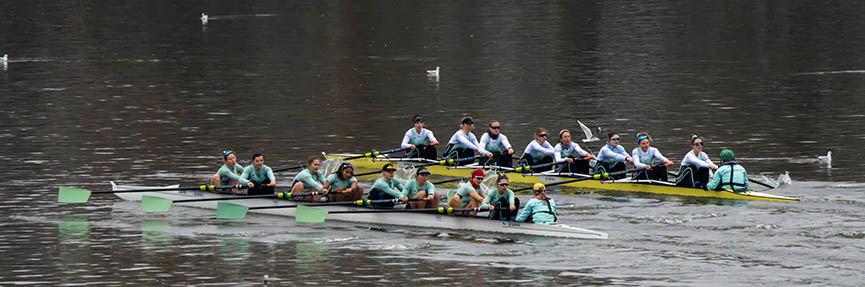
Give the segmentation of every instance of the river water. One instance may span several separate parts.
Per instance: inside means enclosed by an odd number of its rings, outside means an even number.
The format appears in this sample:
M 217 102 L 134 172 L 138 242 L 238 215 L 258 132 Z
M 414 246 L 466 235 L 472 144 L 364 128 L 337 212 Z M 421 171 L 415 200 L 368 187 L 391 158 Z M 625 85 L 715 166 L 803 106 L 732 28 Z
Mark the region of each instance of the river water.
M 0 68 L 0 159 L 8 164 L 0 185 L 5 200 L 0 201 L 0 285 L 259 286 L 268 274 L 271 286 L 316 285 L 558 285 L 763 286 L 794 285 L 860 286 L 865 279 L 865 182 L 862 178 L 865 110 L 865 6 L 859 1 L 801 2 L 753 1 L 558 1 L 527 3 L 520 1 L 315 1 L 305 2 L 267 1 L 33 1 L 5 3 L 0 10 L 0 53 L 9 53 L 9 62 Z M 716 160 L 721 148 L 732 148 L 753 177 L 771 181 L 788 171 L 793 182 L 769 192 L 802 198 L 801 203 L 727 202 L 630 194 L 551 192 L 560 206 L 560 222 L 610 233 L 609 240 L 572 240 L 333 223 L 306 226 L 285 218 L 254 216 L 242 221 L 217 221 L 209 210 L 174 208 L 167 214 L 144 214 L 133 204 L 109 195 L 94 196 L 89 204 L 56 204 L 58 185 L 107 190 L 110 179 L 122 184 L 157 185 L 203 181 L 219 167 L 221 150 L 233 149 L 245 165 L 253 152 L 262 151 L 271 167 L 295 165 L 320 152 L 358 152 L 396 147 L 414 114 L 422 114 L 441 142 L 447 140 L 463 115 L 473 115 L 481 129 L 489 119 L 498 119 L 514 145 L 521 151 L 536 128 L 578 130 L 576 119 L 601 130 L 620 132 L 629 151 L 637 131 L 650 131 L 656 146 L 677 163 L 686 152 L 691 132 L 705 137 L 706 152 Z M 442 68 L 439 79 L 426 77 L 425 69 Z M 831 165 L 817 158 L 832 150 Z M 199 19 L 202 11 L 210 16 L 206 26 Z M 602 143 L 583 145 L 596 152 Z

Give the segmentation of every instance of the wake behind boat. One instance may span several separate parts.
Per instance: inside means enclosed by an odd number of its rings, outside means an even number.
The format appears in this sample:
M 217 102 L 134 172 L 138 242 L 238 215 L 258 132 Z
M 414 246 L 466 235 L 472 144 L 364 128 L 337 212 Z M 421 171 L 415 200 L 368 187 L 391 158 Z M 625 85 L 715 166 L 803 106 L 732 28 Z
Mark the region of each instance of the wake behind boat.
M 422 228 L 461 230 L 472 232 L 492 232 L 504 234 L 516 234 L 567 238 L 590 239 L 608 239 L 607 233 L 555 223 L 551 224 L 536 224 L 532 223 L 499 221 L 477 218 L 439 214 L 417 213 L 403 213 L 396 216 L 384 212 L 364 213 L 364 211 L 379 210 L 362 207 L 342 206 L 321 206 L 330 212 L 359 211 L 358 213 L 337 213 L 328 215 L 328 220 L 377 225 L 391 225 Z M 155 196 L 173 200 L 235 198 L 243 195 L 223 194 L 190 190 L 176 191 L 113 193 L 118 197 L 131 201 L 141 201 L 143 196 Z M 250 198 L 232 201 L 236 203 L 251 206 L 274 206 L 285 205 L 291 201 L 273 198 Z M 264 209 L 253 209 L 248 212 L 270 215 L 296 217 L 296 208 L 266 208 Z M 218 200 L 209 201 L 179 202 L 174 205 L 211 209 L 216 209 L 218 205 Z M 117 185 L 111 181 L 112 191 L 134 190 L 154 187 L 143 186 Z M 179 187 L 175 185 L 167 187 Z
M 652 180 L 638 180 L 623 179 L 619 180 L 586 180 L 561 184 L 565 186 L 577 188 L 644 193 L 696 197 L 742 200 L 796 202 L 800 199 L 751 190 L 738 193 L 723 190 L 719 191 L 677 186 L 671 183 Z M 562 181 L 586 175 L 547 173 L 528 173 L 510 176 L 511 181 L 527 184 L 540 183 L 554 183 Z M 404 168 L 409 168 L 420 163 L 408 159 L 388 158 L 384 156 L 379 156 L 374 160 L 367 158 L 357 158 L 349 160 L 355 167 L 370 169 L 377 169 L 384 163 L 388 162 Z M 460 177 L 466 176 L 466 170 L 439 165 L 426 166 L 434 174 L 443 176 Z M 326 158 L 335 160 L 359 156 L 355 154 L 325 154 Z M 470 168 L 485 168 L 478 165 L 469 165 Z

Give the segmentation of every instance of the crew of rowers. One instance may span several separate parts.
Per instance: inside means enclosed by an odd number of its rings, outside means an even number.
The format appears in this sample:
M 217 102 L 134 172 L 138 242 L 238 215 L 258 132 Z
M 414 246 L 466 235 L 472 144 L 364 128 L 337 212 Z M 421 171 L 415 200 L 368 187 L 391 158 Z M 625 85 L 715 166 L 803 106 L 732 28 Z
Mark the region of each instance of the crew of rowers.
M 554 148 L 547 140 L 548 132 L 541 127 L 534 132 L 534 139 L 527 145 L 518 161 L 519 166 L 537 166 L 531 169 L 536 172 L 555 169 L 560 173 L 590 174 L 589 160 L 595 158 L 597 163 L 592 169 L 594 174 L 603 174 L 614 179 L 625 178 L 626 161 L 634 166 L 632 180 L 667 181 L 667 167 L 673 164 L 657 148 L 651 147 L 651 138 L 645 131 L 636 135 L 637 146 L 629 155 L 620 143 L 620 135 L 614 132 L 607 135 L 607 141 L 596 157 L 571 140 L 571 133 L 566 129 L 559 131 L 559 142 Z M 489 210 L 491 219 L 511 221 L 552 222 L 557 221 L 555 203 L 545 192 L 546 187 L 539 182 L 532 187 L 534 195 L 521 210 L 520 201 L 509 188 L 510 180 L 503 174 L 496 174 L 496 189 L 488 192 L 480 187 L 485 175 L 481 168 L 472 172 L 468 183 L 462 184 L 448 201 L 448 208 Z M 697 134 L 690 137 L 691 150 L 683 158 L 675 185 L 716 190 L 728 189 L 738 192 L 749 190 L 747 171 L 735 159 L 733 152 L 725 149 L 721 152 L 722 166 L 716 166 L 703 150 L 703 141 Z M 459 128 L 451 138 L 443 154 L 443 158 L 472 160 L 460 164 L 470 164 L 477 158 L 482 166 L 512 167 L 514 148 L 502 132 L 499 121 L 490 121 L 487 132 L 482 135 L 480 142 L 472 132 L 475 122 L 469 117 L 463 117 Z M 362 199 L 363 189 L 354 176 L 354 168 L 350 162 L 343 162 L 336 172 L 325 178 L 322 172 L 320 158 L 313 156 L 307 160 L 306 168 L 295 176 L 290 191 L 295 199 L 318 201 L 353 201 Z M 396 200 L 406 204 L 406 208 L 422 209 L 437 208 L 440 200 L 433 183 L 429 181 L 430 171 L 422 167 L 418 168 L 409 183 L 405 185 L 394 179 L 396 169 L 391 163 L 382 166 L 381 175 L 370 188 L 368 200 Z M 264 156 L 260 153 L 255 154 L 251 165 L 244 168 L 238 164 L 234 152 L 228 151 L 223 154 L 224 164 L 211 179 L 211 185 L 247 185 L 249 194 L 272 193 L 276 181 L 271 168 L 264 164 Z M 422 116 L 413 116 L 413 127 L 406 132 L 401 146 L 408 149 L 405 156 L 435 159 L 437 141 L 432 131 L 425 129 Z M 710 180 L 709 169 L 716 171 Z M 476 212 L 466 212 L 472 216 Z

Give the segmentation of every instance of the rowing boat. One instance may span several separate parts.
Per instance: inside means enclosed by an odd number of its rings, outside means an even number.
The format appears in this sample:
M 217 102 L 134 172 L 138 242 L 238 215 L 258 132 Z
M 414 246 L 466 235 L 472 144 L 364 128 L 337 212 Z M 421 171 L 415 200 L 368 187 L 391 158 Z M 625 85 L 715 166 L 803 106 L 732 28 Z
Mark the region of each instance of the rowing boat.
M 747 200 L 793 202 L 800 201 L 795 198 L 750 190 L 738 193 L 723 190 L 719 191 L 676 186 L 672 183 L 650 180 L 636 180 L 624 179 L 622 180 L 586 180 L 562 184 L 562 186 L 589 189 L 644 193 L 692 197 L 714 198 L 736 200 Z M 571 179 L 554 173 L 529 173 L 527 174 L 517 174 L 508 176 L 511 182 L 531 184 L 540 182 L 549 184 Z M 374 160 L 367 158 L 361 158 L 349 160 L 355 167 L 370 169 L 380 169 L 383 164 L 389 162 L 397 166 L 405 168 L 417 164 L 417 162 L 404 161 L 380 156 Z M 460 177 L 468 176 L 470 170 L 454 168 L 440 165 L 426 166 L 433 175 Z M 326 154 L 326 159 L 338 159 L 353 156 L 353 154 Z M 580 175 L 573 174 L 574 178 Z
M 380 225 L 390 225 L 425 228 L 460 230 L 475 232 L 493 232 L 505 234 L 515 234 L 584 239 L 608 239 L 607 233 L 555 223 L 551 224 L 538 224 L 519 222 L 510 222 L 440 214 L 410 213 L 402 213 L 397 215 L 385 213 L 340 213 L 327 215 L 328 220 L 356 223 Z M 141 201 L 142 196 L 156 196 L 168 199 L 175 200 L 206 198 L 227 198 L 236 197 L 242 195 L 222 194 L 198 191 L 185 190 L 176 191 L 113 193 L 118 197 L 130 201 Z M 236 200 L 232 202 L 250 206 L 271 206 L 286 205 L 286 200 L 279 199 L 251 198 L 250 199 Z M 249 213 L 257 213 L 270 215 L 295 217 L 296 208 L 251 209 Z M 211 209 L 216 209 L 219 201 L 198 201 L 194 202 L 179 202 L 174 205 Z M 337 206 L 321 206 L 329 211 L 348 211 L 371 210 L 363 207 Z M 111 181 L 113 191 L 142 189 L 153 187 L 122 185 L 117 185 Z

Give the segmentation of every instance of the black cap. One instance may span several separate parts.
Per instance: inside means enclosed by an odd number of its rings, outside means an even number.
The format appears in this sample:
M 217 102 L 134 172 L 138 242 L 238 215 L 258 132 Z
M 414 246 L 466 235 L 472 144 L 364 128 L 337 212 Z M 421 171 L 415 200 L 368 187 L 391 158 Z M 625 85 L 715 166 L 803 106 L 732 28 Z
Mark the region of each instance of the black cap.
M 474 123 L 471 117 L 464 117 L 461 122 L 461 124 L 472 124 Z
M 387 163 L 389 164 L 385 164 L 382 168 L 382 171 L 396 171 L 396 169 L 393 164 Z
M 416 174 L 418 175 L 425 174 L 430 175 L 431 173 L 428 169 L 424 167 L 421 167 L 417 169 Z
M 412 123 L 423 122 L 423 118 L 419 115 L 415 115 L 412 120 Z

